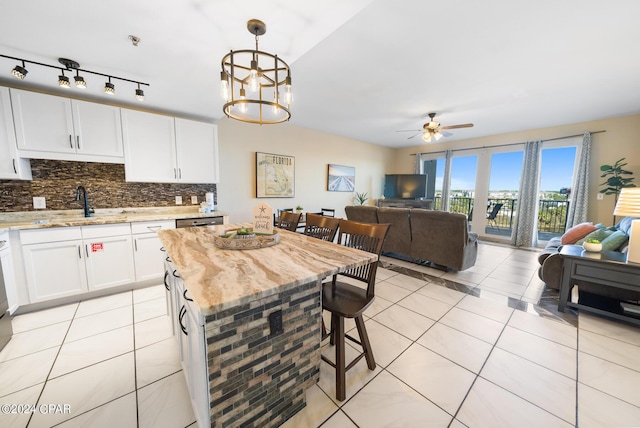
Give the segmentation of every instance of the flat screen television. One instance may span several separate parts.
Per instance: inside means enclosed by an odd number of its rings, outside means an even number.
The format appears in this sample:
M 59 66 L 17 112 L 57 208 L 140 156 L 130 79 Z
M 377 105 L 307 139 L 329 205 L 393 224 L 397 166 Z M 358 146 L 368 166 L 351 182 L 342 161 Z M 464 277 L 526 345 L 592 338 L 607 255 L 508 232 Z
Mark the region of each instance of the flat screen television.
M 385 179 L 384 194 L 385 198 L 396 199 L 422 199 L 427 197 L 427 174 L 386 174 Z

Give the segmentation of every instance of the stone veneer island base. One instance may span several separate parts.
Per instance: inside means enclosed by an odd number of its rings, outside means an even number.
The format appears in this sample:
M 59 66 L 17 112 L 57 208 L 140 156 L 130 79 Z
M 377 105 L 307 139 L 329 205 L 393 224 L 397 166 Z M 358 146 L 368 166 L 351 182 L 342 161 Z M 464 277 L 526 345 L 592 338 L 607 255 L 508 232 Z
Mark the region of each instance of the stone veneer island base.
M 321 328 L 321 279 L 356 266 L 364 265 L 376 260 L 376 255 L 282 230 L 281 242 L 277 246 L 253 250 L 223 250 L 213 246 L 213 235 L 235 226 L 216 226 L 160 231 L 159 235 L 168 254 L 166 265 L 174 296 L 178 299 L 184 295 L 185 299 L 174 304 L 174 324 L 178 341 L 193 340 L 198 332 L 189 328 L 189 336 L 183 337 L 188 318 L 187 309 L 191 308 L 202 337 L 202 362 L 207 369 L 185 368 L 188 385 L 196 385 L 202 379 L 189 376 L 206 376 L 206 400 L 191 396 L 199 426 L 226 427 L 237 426 L 258 427 L 279 426 L 305 406 L 305 391 L 319 380 Z M 281 312 L 281 329 L 277 320 L 270 322 L 270 317 L 276 317 Z

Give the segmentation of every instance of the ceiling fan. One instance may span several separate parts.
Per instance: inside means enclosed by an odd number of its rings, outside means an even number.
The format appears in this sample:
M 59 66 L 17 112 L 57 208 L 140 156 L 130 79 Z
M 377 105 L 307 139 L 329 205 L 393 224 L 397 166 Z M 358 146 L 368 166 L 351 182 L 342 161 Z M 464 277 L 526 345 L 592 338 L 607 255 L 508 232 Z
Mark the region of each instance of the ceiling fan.
M 467 128 L 475 126 L 471 123 L 454 125 L 444 126 L 440 126 L 440 123 L 434 120 L 436 113 L 430 113 L 428 114 L 430 121 L 424 124 L 422 130 L 409 130 L 410 132 L 419 132 L 407 138 L 412 139 L 418 135 L 422 134 L 422 139 L 426 142 L 431 142 L 433 138 L 438 142 L 443 136 L 446 137 L 453 135 L 449 132 L 444 131 L 450 129 Z M 408 132 L 406 131 L 397 131 L 400 132 Z

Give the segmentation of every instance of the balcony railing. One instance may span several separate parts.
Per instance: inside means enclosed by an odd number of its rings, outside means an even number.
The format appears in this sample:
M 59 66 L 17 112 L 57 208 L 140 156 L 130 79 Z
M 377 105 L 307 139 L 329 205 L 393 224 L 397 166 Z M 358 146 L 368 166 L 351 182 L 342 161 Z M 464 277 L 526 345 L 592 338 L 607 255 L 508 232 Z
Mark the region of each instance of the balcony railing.
M 558 236 L 564 233 L 568 213 L 569 201 L 555 200 L 539 200 L 538 213 L 538 222 L 537 226 L 540 240 L 547 240 L 554 236 Z M 517 207 L 517 199 L 507 198 L 489 198 L 485 216 L 485 219 L 496 204 L 501 203 L 502 206 L 493 220 L 487 222 L 484 233 L 505 236 L 510 236 L 512 231 L 514 217 Z M 449 199 L 450 212 L 460 213 L 468 216 L 471 222 L 471 215 L 474 208 L 474 199 L 465 197 L 453 197 Z M 441 197 L 438 196 L 434 198 L 434 209 L 438 210 L 441 209 Z

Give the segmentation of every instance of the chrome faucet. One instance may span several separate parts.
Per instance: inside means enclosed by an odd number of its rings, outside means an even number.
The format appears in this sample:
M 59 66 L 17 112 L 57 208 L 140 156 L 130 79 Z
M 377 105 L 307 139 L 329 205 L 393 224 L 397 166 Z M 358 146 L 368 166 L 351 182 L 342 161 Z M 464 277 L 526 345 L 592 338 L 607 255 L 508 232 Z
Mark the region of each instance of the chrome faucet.
M 84 186 L 78 186 L 77 189 L 76 197 L 76 201 L 81 201 L 81 193 L 83 196 L 83 201 L 84 217 L 90 217 L 91 215 L 91 211 L 89 207 L 87 192 Z

